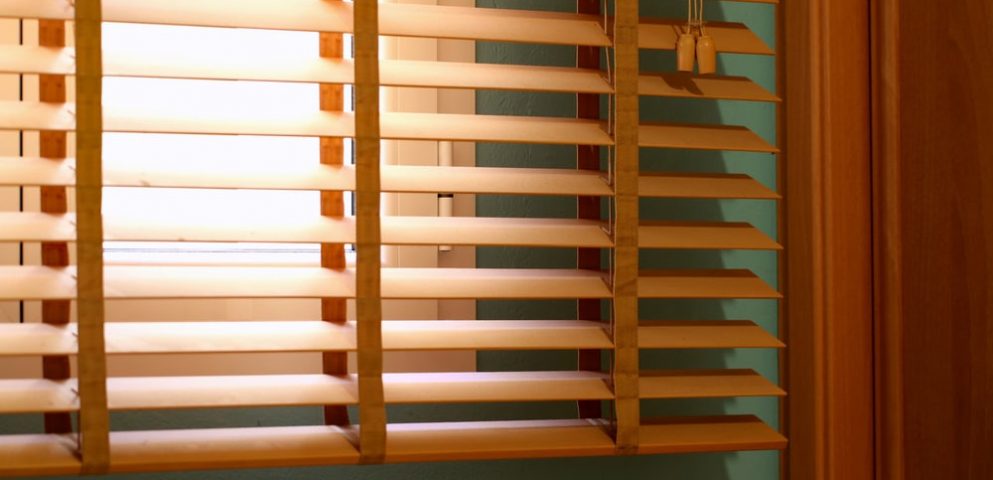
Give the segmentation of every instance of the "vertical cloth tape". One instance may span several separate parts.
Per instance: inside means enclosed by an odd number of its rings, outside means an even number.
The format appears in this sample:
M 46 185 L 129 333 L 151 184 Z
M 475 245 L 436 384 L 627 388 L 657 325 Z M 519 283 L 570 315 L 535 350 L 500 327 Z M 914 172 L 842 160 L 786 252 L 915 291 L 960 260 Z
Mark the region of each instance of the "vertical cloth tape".
M 381 463 L 385 460 L 386 438 L 386 419 L 382 375 L 382 344 L 380 192 L 379 56 L 378 51 L 378 0 L 356 0 L 354 6 L 355 74 L 356 190 L 356 236 L 357 256 L 356 291 L 359 392 L 359 439 L 360 461 L 364 463 Z
M 75 0 L 76 87 L 76 154 L 77 160 L 76 183 L 77 235 L 77 300 L 79 340 L 78 365 L 80 405 L 79 426 L 83 474 L 99 474 L 108 472 L 110 459 L 109 423 L 106 382 L 106 363 L 104 337 L 103 234 L 101 209 L 102 181 L 102 104 L 101 0 Z

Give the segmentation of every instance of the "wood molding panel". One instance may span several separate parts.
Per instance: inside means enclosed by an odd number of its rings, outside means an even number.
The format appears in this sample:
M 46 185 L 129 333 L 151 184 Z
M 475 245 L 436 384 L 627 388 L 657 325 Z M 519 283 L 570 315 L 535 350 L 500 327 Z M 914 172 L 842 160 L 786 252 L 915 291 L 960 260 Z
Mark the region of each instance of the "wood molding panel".
M 785 298 L 787 358 L 787 432 L 791 441 L 784 478 L 865 480 L 873 477 L 873 387 L 871 205 L 869 41 L 869 4 L 867 0 L 821 0 L 782 4 L 786 75 L 785 79 L 784 200 L 786 259 Z
M 890 0 L 879 2 L 874 21 L 877 56 L 874 63 L 875 125 L 877 316 L 878 453 L 879 479 L 993 479 L 993 334 L 993 92 L 989 89 L 993 83 L 993 8 L 987 0 L 964 0 L 960 2 L 900 2 Z

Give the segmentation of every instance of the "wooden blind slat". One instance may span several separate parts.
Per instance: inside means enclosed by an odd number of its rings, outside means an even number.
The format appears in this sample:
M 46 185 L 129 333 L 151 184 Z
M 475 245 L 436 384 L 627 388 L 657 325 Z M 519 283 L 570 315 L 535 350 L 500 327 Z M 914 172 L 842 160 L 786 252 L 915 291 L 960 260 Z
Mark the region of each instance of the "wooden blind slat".
M 112 411 L 325 405 L 354 405 L 359 403 L 359 387 L 356 375 L 338 375 L 304 374 L 298 375 L 173 376 L 139 377 L 114 377 L 107 380 L 109 407 Z M 613 398 L 606 373 L 588 371 L 518 372 L 395 373 L 383 375 L 384 399 L 389 404 L 416 404 L 606 400 Z M 641 399 L 728 398 L 733 397 L 784 396 L 785 392 L 752 370 L 702 370 L 646 371 L 638 379 Z M 67 412 L 80 410 L 77 380 L 0 380 L 0 413 Z
M 350 298 L 355 296 L 351 271 L 334 272 L 304 267 L 171 267 L 107 266 L 105 270 L 105 287 L 107 298 L 320 298 L 330 294 Z M 383 298 L 430 299 L 496 299 L 611 298 L 611 293 L 600 272 L 562 270 L 520 269 L 393 268 L 383 270 Z M 780 294 L 748 270 L 643 271 L 639 281 L 639 295 L 643 298 L 780 298 Z M 75 298 L 74 267 L 56 270 L 39 267 L 0 267 L 0 300 Z
M 213 55 L 201 52 L 184 52 L 182 56 L 157 55 L 151 56 L 125 51 L 107 51 L 105 55 L 105 75 L 110 76 L 301 82 L 353 83 L 353 62 L 342 59 L 319 59 L 266 56 L 264 52 L 249 58 Z M 539 91 L 603 94 L 612 93 L 612 88 L 598 69 L 492 64 L 398 60 L 380 60 L 382 85 L 394 86 Z M 748 78 L 728 76 L 699 76 L 675 72 L 646 73 L 639 76 L 639 92 L 644 96 L 779 102 L 779 98 Z M 0 46 L 0 73 L 19 73 L 74 74 L 71 48 L 50 48 L 11 46 Z
M 587 145 L 611 145 L 612 141 L 600 122 L 587 120 L 508 116 L 451 114 L 393 113 L 382 114 L 382 138 L 404 140 L 462 141 Z M 183 112 L 138 110 L 115 108 L 105 112 L 105 130 L 116 132 L 271 135 L 300 136 L 354 136 L 354 118 L 352 114 L 323 112 L 271 115 L 255 118 L 240 112 L 210 112 L 194 116 Z M 721 125 L 683 125 L 645 124 L 640 127 L 639 140 L 642 147 L 712 150 L 732 150 L 754 152 L 775 153 L 779 150 L 745 127 Z M 72 130 L 75 124 L 69 107 L 4 101 L 0 106 L 0 129 L 17 130 Z
M 249 468 L 353 464 L 358 462 L 358 454 L 347 439 L 347 433 L 336 427 L 310 426 L 191 430 L 119 432 L 112 433 L 113 450 L 112 469 L 114 473 L 215 468 Z M 516 458 L 611 455 L 614 451 L 613 443 L 601 424 L 587 420 L 546 420 L 542 421 L 463 422 L 436 424 L 400 424 L 390 426 L 389 462 Z M 777 449 L 785 448 L 786 439 L 754 416 L 689 417 L 648 421 L 643 425 L 641 450 L 652 454 Z M 79 472 L 79 463 L 72 454 L 71 440 L 56 435 L 19 435 L 0 437 L 0 470 L 13 475 L 34 474 L 70 474 Z
M 603 223 L 595 220 L 465 217 L 391 217 L 382 217 L 382 242 L 388 245 L 468 245 L 605 248 L 613 246 Z M 108 216 L 104 221 L 105 239 L 111 241 L 234 242 L 280 242 L 303 243 L 334 242 L 350 243 L 355 241 L 355 220 L 348 218 L 308 217 L 255 218 L 249 219 L 213 218 Z M 778 250 L 782 247 L 756 228 L 746 223 L 700 222 L 646 222 L 639 227 L 639 247 L 644 248 L 667 249 L 727 249 Z M 0 212 L 0 242 L 25 241 L 76 241 L 76 216 L 72 214 L 55 215 L 51 214 Z
M 382 168 L 383 191 L 419 193 L 428 192 L 527 194 L 534 195 L 581 195 L 612 196 L 612 191 L 602 174 L 567 170 L 515 168 L 393 166 L 387 165 Z M 343 190 L 354 190 L 354 169 L 350 167 L 336 168 L 318 166 L 313 169 L 220 170 L 195 166 L 176 168 L 170 165 L 144 166 L 134 163 L 105 165 L 105 186 L 133 186 L 208 188 L 240 188 L 306 190 L 339 188 Z M 639 180 L 639 192 L 642 197 L 669 198 L 730 198 L 775 200 L 781 196 L 744 174 L 670 173 L 643 173 Z M 52 162 L 36 158 L 0 158 L 0 186 L 70 185 L 74 183 L 74 161 Z
M 663 270 L 659 271 L 643 271 L 639 281 L 639 294 L 641 298 L 756 299 L 779 299 L 781 295 L 757 276 L 748 270 Z
M 639 180 L 639 192 L 642 197 L 661 198 L 684 198 L 717 199 L 725 198 L 770 200 L 779 199 L 779 195 L 747 175 L 741 174 L 676 173 L 643 173 Z
M 387 4 L 381 7 L 381 34 L 386 35 L 475 40 L 501 41 L 569 45 L 608 46 L 610 41 L 600 24 L 600 16 L 485 8 Z M 352 5 L 347 3 L 325 2 L 318 0 L 295 0 L 290 8 L 284 2 L 266 1 L 244 2 L 238 10 L 228 8 L 223 0 L 174 0 L 168 9 L 151 0 L 104 0 L 106 21 L 202 26 L 314 31 L 330 31 L 349 34 L 352 29 Z M 708 32 L 713 35 L 720 52 L 770 55 L 773 51 L 743 24 L 723 22 L 708 22 Z M 70 19 L 71 15 L 60 0 L 3 0 L 0 4 L 0 16 L 18 18 L 39 18 Z M 649 49 L 673 50 L 677 33 L 674 27 L 683 25 L 686 21 L 679 19 L 649 19 L 642 24 L 639 47 Z
M 224 322 L 118 322 L 105 324 L 107 353 L 113 355 L 156 353 L 290 352 L 303 351 L 354 351 L 356 347 L 354 322 L 337 325 L 314 321 L 285 321 Z M 491 320 L 483 322 L 471 320 L 419 321 L 383 321 L 383 350 L 398 351 L 443 350 L 543 350 L 610 349 L 614 346 L 601 323 L 595 321 Z M 640 347 L 644 349 L 688 349 L 783 348 L 783 343 L 751 321 L 642 321 L 638 326 Z M 49 355 L 70 355 L 76 353 L 76 323 L 62 327 L 42 324 L 0 324 L 0 356 Z

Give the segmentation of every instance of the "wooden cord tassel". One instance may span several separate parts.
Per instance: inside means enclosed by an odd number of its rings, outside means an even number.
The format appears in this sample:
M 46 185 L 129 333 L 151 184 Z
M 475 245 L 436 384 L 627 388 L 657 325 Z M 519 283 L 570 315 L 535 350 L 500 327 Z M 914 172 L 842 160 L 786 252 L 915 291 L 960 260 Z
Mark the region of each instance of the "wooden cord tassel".
M 697 20 L 700 35 L 696 42 L 696 56 L 700 75 L 705 75 L 716 73 L 717 51 L 715 43 L 712 37 L 706 33 L 704 29 L 703 10 L 703 0 L 696 0 L 698 2 L 697 12 L 698 16 Z

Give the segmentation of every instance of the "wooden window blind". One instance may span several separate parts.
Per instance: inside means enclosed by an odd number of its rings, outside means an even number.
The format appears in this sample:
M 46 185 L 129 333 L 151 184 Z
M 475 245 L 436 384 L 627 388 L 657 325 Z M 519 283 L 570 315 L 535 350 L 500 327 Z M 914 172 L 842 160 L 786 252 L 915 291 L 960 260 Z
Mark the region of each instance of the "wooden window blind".
M 638 99 L 649 96 L 777 102 L 777 97 L 747 78 L 638 71 L 640 51 L 674 49 L 685 20 L 640 17 L 638 0 L 618 0 L 610 13 L 601 11 L 599 2 L 580 1 L 577 14 L 385 3 L 318 0 L 0 0 L 0 17 L 39 20 L 41 46 L 0 45 L 0 73 L 40 75 L 40 99 L 0 103 L 0 130 L 41 131 L 39 157 L 0 157 L 0 186 L 41 187 L 41 212 L 0 212 L 0 242 L 41 243 L 44 254 L 40 265 L 0 266 L 0 300 L 43 301 L 43 323 L 0 324 L 0 356 L 35 356 L 45 363 L 43 379 L 0 380 L 0 414 L 45 413 L 45 434 L 0 436 L 0 476 L 453 460 L 783 449 L 787 440 L 755 416 L 645 418 L 638 408 L 642 400 L 782 396 L 784 391 L 752 370 L 643 370 L 638 355 L 645 349 L 783 348 L 782 342 L 751 321 L 639 321 L 639 299 L 778 299 L 778 291 L 748 270 L 646 270 L 639 268 L 639 252 L 648 249 L 781 249 L 776 242 L 748 223 L 645 222 L 638 213 L 641 198 L 778 200 L 777 193 L 745 174 L 649 173 L 639 166 L 639 152 L 649 148 L 777 153 L 779 149 L 745 127 L 731 125 L 642 123 Z M 152 169 L 102 163 L 101 139 L 104 132 L 321 137 L 321 155 L 309 170 L 219 170 L 169 162 Z M 102 105 L 102 78 L 120 77 L 320 83 L 320 104 L 305 115 L 270 116 L 201 110 L 190 114 Z M 148 217 L 122 219 L 101 213 L 103 187 L 321 191 L 321 215 L 283 220 L 206 222 Z M 320 55 L 306 60 L 261 54 L 250 61 L 191 52 L 183 58 L 133 55 L 101 48 L 102 22 L 320 32 Z M 310 266 L 118 265 L 103 262 L 104 241 L 169 242 L 293 242 L 321 244 L 321 263 Z M 579 94 L 579 118 L 391 112 L 380 109 L 380 86 L 552 92 Z M 568 145 L 579 146 L 580 169 L 381 165 L 379 144 L 382 139 Z M 186 353 L 321 352 L 324 374 L 107 378 L 107 357 L 155 353 Z M 104 303 L 122 300 L 321 298 L 320 321 L 210 322 L 105 322 Z M 572 196 L 584 204 L 577 219 L 383 216 L 379 198 L 383 192 Z M 577 68 L 381 59 L 379 35 L 576 46 L 581 56 Z M 108 416 L 115 411 L 324 405 L 326 425 L 155 431 L 112 431 Z M 579 248 L 580 269 L 390 268 L 381 263 L 384 244 Z M 383 351 L 570 350 L 581 352 L 579 371 L 526 372 L 383 373 Z M 383 321 L 383 299 L 558 299 L 583 301 L 577 320 Z M 416 423 L 389 423 L 387 404 L 577 401 L 582 405 L 577 419 Z M 713 21 L 706 26 L 721 53 L 772 55 L 773 51 L 743 24 Z M 355 85 L 355 112 L 342 111 L 343 84 Z M 355 138 L 355 165 L 341 158 L 341 138 Z M 354 59 L 342 58 L 342 33 L 354 34 Z M 355 192 L 355 217 L 343 214 L 344 191 Z M 345 262 L 344 244 L 355 244 L 355 265 Z M 355 299 L 355 320 L 347 320 L 345 300 Z M 349 373 L 347 352 L 357 352 L 355 373 Z M 357 423 L 349 424 L 348 407 L 357 407 Z M 74 101 L 67 101 L 66 85 L 74 85 Z M 66 47 L 67 24 L 74 42 Z

